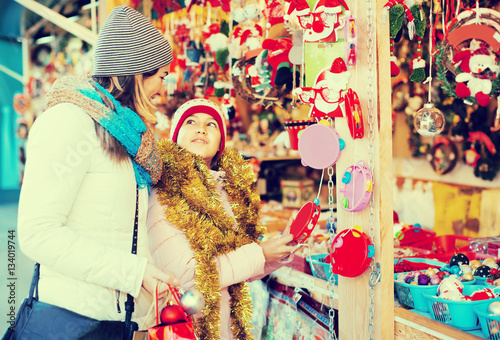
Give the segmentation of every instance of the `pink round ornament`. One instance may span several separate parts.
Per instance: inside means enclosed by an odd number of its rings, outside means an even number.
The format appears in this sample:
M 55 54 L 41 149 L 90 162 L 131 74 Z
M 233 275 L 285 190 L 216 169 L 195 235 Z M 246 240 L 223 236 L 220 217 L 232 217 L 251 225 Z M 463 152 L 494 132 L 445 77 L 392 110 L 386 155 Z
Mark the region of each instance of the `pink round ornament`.
M 365 165 L 364 161 L 359 161 L 357 164 L 349 166 L 346 170 L 342 179 L 343 186 L 340 187 L 339 192 L 344 196 L 340 200 L 343 209 L 349 212 L 357 212 L 361 211 L 366 207 L 370 200 L 372 192 L 373 179 L 370 170 Z
M 321 124 L 313 124 L 315 125 L 308 126 L 302 133 L 299 139 L 298 146 L 298 150 L 302 160 L 302 165 L 317 169 L 324 169 L 334 165 L 339 159 L 341 152 L 345 145 L 343 140 L 339 136 L 336 130 L 332 127 Z

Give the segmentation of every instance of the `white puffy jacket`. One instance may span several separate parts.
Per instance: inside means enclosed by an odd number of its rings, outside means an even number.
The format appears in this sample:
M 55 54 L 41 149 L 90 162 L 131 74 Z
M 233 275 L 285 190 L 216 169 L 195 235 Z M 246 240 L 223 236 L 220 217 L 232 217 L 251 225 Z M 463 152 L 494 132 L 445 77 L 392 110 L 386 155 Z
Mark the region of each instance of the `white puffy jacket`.
M 137 256 L 131 253 L 136 197 L 136 180 L 131 160 L 120 163 L 113 162 L 105 153 L 96 135 L 94 121 L 80 108 L 72 104 L 58 104 L 45 112 L 37 119 L 30 131 L 27 148 L 27 160 L 19 205 L 18 233 L 21 250 L 30 258 L 41 264 L 39 291 L 40 300 L 100 320 L 125 320 L 124 302 L 128 293 L 135 297 L 146 297 L 145 291 L 140 288 L 147 263 L 151 258 L 148 248 L 147 234 L 145 222 L 148 205 L 148 189 L 141 189 L 139 193 L 139 227 Z M 118 290 L 119 296 L 120 314 L 117 307 Z

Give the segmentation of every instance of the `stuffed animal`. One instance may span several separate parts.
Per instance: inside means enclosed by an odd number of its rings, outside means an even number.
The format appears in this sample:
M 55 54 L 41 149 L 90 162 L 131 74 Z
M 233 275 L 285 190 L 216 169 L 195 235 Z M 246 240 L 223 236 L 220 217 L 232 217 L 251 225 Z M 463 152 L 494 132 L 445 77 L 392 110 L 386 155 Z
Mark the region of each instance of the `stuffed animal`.
M 289 57 L 289 53 L 294 44 L 290 38 L 277 38 L 275 39 L 268 39 L 264 40 L 262 46 L 267 52 L 267 62 L 272 66 L 271 85 L 274 87 L 278 87 L 288 83 L 292 83 L 293 79 L 291 68 L 291 63 Z
M 459 63 L 459 67 L 463 72 L 458 74 L 455 78 L 456 82 L 458 83 L 455 90 L 458 97 L 463 98 L 474 96 L 478 104 L 483 107 L 488 105 L 490 101 L 490 96 L 492 88 L 492 79 L 496 78 L 499 71 L 499 66 L 495 64 L 497 63 L 496 56 L 488 51 L 484 46 L 474 51 L 469 50 L 465 50 L 455 55 L 454 60 L 455 63 Z M 488 75 L 488 70 L 492 74 Z

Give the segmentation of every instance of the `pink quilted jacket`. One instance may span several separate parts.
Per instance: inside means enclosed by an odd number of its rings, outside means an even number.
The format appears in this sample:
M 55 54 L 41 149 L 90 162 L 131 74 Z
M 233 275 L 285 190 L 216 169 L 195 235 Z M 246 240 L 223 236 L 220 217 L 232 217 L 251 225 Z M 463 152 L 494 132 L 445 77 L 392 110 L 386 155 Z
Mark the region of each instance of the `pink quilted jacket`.
M 181 286 L 185 291 L 194 287 L 194 273 L 196 264 L 193 253 L 183 232 L 166 219 L 161 205 L 158 201 L 156 190 L 152 190 L 150 195 L 147 222 L 149 246 L 155 264 L 163 270 L 171 271 L 177 275 L 181 282 Z M 234 251 L 217 258 L 221 289 L 221 339 L 236 339 L 231 331 L 230 308 L 230 297 L 227 287 L 235 283 L 253 280 L 261 278 L 282 266 L 281 262 L 266 263 L 261 246 L 255 243 L 245 245 Z M 222 186 L 222 178 L 224 172 L 210 171 L 217 181 L 217 188 L 221 198 L 223 206 L 227 214 L 234 217 L 225 191 Z

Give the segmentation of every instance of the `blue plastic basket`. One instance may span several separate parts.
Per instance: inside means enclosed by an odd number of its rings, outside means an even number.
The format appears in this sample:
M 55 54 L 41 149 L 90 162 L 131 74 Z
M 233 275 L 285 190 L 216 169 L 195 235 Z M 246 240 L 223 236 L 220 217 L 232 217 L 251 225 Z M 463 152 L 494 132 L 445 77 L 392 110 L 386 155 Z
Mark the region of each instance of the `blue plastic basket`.
M 422 294 L 427 303 L 429 312 L 432 318 L 443 323 L 451 325 L 462 330 L 471 330 L 480 328 L 478 317 L 474 310 L 474 307 L 484 305 L 488 305 L 494 301 L 500 301 L 500 298 L 476 301 L 454 301 L 440 298 L 436 296 L 437 292 L 433 294 L 423 293 Z M 463 295 L 471 295 L 474 291 L 482 289 L 487 287 L 483 285 L 466 285 L 463 289 Z
M 319 254 L 317 255 L 311 255 L 306 257 L 306 260 L 309 264 L 311 268 L 312 273 L 314 277 L 329 281 L 332 274 L 331 268 L 331 264 L 323 262 L 324 258 L 329 254 Z M 335 282 L 338 282 L 338 275 L 334 273 Z
M 396 292 L 397 297 L 400 304 L 408 307 L 416 309 L 423 312 L 428 312 L 428 307 L 426 302 L 422 294 L 423 292 L 427 292 L 430 294 L 436 294 L 438 285 L 413 285 L 398 281 L 395 281 L 394 284 Z M 398 274 L 394 274 L 394 279 L 397 279 Z
M 488 312 L 488 308 L 489 304 L 482 304 L 484 305 L 475 306 L 473 311 L 477 314 L 481 328 L 483 333 L 487 339 L 496 340 L 500 340 L 500 316 L 490 315 Z

